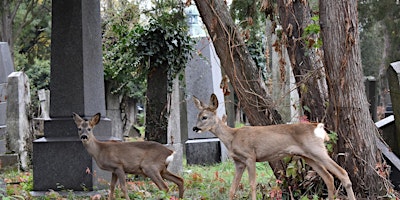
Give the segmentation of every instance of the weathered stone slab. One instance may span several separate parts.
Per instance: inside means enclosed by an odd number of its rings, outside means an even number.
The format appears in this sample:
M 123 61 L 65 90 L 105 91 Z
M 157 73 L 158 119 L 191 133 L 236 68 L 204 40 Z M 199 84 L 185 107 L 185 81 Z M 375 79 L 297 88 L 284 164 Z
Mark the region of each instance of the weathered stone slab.
M 7 103 L 5 102 L 0 102 L 0 126 L 3 125 L 7 124 L 6 123 L 6 115 Z
M 7 85 L 8 77 L 14 70 L 14 68 L 8 43 L 4 42 L 0 42 L 0 139 L 4 139 L 5 138 L 6 126 L 6 117 L 7 101 Z
M 8 44 L 7 42 L 0 42 L 0 84 L 2 83 L 6 83 L 8 78 L 8 75 L 12 73 L 14 71 L 14 67 L 13 62 Z
M 395 119 L 400 119 L 400 61 L 398 62 L 391 63 L 387 70 L 387 74 L 389 86 L 393 112 L 394 116 Z M 395 120 L 395 124 L 396 129 L 395 129 L 397 137 L 395 142 L 393 142 L 397 144 L 396 146 L 400 149 L 400 137 L 397 136 L 400 136 L 400 120 Z M 395 152 L 398 153 L 400 152 Z
M 19 168 L 19 159 L 18 154 L 4 154 L 0 155 L 0 169 L 10 168 L 18 170 Z
M 20 159 L 21 165 L 22 170 L 28 170 L 31 163 L 30 158 L 32 152 L 28 151 L 32 148 L 32 141 L 33 139 L 30 133 L 30 126 L 28 116 L 28 109 L 30 102 L 30 94 L 29 81 L 27 76 L 22 72 L 12 72 L 8 77 L 7 94 L 8 92 L 7 105 L 7 110 L 6 114 L 7 120 L 7 131 L 6 138 L 8 151 L 18 154 Z
M 7 153 L 6 152 L 6 143 L 5 139 L 1 139 L 0 137 L 0 155 L 3 154 Z
M 186 151 L 187 164 L 191 165 L 195 164 L 202 165 L 208 165 L 217 163 L 221 162 L 221 144 L 218 138 L 214 138 L 210 139 L 201 139 L 189 140 L 185 143 Z

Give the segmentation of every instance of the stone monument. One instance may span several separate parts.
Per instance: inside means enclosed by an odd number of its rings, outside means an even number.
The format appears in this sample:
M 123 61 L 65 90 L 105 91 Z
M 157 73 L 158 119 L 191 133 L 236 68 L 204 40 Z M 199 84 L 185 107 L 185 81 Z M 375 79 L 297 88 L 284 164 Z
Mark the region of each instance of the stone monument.
M 185 10 L 185 11 L 192 36 L 197 42 L 195 48 L 198 54 L 193 56 L 186 66 L 185 73 L 186 88 L 187 94 L 186 100 L 188 141 L 185 143 L 186 149 L 186 158 L 188 164 L 211 164 L 219 162 L 227 157 L 224 145 L 219 140 L 216 136 L 209 132 L 199 134 L 194 132 L 192 129 L 196 124 L 198 111 L 192 100 L 192 95 L 207 103 L 212 93 L 216 94 L 220 103 L 217 112 L 220 118 L 225 112 L 224 96 L 221 89 L 219 88 L 222 77 L 220 62 L 210 38 L 206 37 L 206 34 L 201 25 L 198 11 L 194 5 L 192 5 Z
M 7 129 L 6 133 L 7 149 L 9 153 L 13 153 L 17 154 L 19 158 L 19 162 L 21 169 L 25 170 L 29 170 L 31 162 L 30 158 L 32 155 L 32 143 L 33 137 L 30 130 L 30 123 L 28 118 L 30 99 L 30 91 L 29 80 L 26 74 L 22 72 L 13 72 L 8 76 L 7 93 Z
M 18 162 L 18 156 L 16 155 L 7 154 L 6 141 L 6 125 L 7 117 L 6 119 L 7 101 L 7 88 L 8 76 L 14 71 L 14 67 L 9 47 L 7 42 L 0 42 L 0 164 L 1 164 L 0 168 L 9 166 L 14 164 Z
M 111 173 L 100 170 L 83 146 L 78 136 L 77 130 L 72 118 L 72 111 L 88 119 L 96 113 L 106 116 L 105 103 L 104 82 L 102 60 L 100 4 L 99 0 L 71 0 L 69 1 L 52 1 L 52 10 L 51 76 L 50 89 L 50 119 L 44 120 L 44 137 L 34 141 L 33 146 L 34 155 L 33 160 L 33 193 L 51 189 L 56 190 L 70 190 L 79 191 L 108 187 L 101 184 L 102 179 L 110 180 Z M 103 117 L 94 131 L 98 139 L 103 140 L 118 139 L 111 136 L 111 121 Z
M 392 104 L 393 111 L 395 122 L 395 133 L 396 131 L 395 138 L 394 137 L 395 142 L 391 140 L 391 147 L 394 149 L 400 150 L 400 98 L 400 61 L 395 62 L 391 63 L 387 70 L 387 74 L 390 92 L 390 96 Z M 399 155 L 400 153 L 400 152 L 394 152 Z

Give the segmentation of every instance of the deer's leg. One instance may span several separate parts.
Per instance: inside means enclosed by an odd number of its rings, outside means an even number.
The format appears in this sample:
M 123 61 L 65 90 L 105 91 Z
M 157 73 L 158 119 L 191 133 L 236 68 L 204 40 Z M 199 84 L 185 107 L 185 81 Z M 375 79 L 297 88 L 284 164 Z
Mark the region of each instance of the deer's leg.
M 333 200 L 334 198 L 334 189 L 335 191 L 334 183 L 334 179 L 332 175 L 326 170 L 326 168 L 318 164 L 318 163 L 311 159 L 304 157 L 303 157 L 308 165 L 309 165 L 321 176 L 327 187 L 328 191 L 328 198 L 329 200 Z
M 167 180 L 174 182 L 178 187 L 179 191 L 179 198 L 183 198 L 184 188 L 184 180 L 180 177 L 172 173 L 165 169 L 161 175 L 161 176 Z
M 126 181 L 125 172 L 121 169 L 116 169 L 113 174 L 115 173 L 118 177 L 120 184 L 120 186 L 125 198 L 127 199 L 125 200 L 129 200 L 129 197 L 127 191 L 126 185 Z
M 246 160 L 247 169 L 248 171 L 249 179 L 251 190 L 251 198 L 252 200 L 256 200 L 256 161 L 250 158 Z
M 235 174 L 233 182 L 231 186 L 229 194 L 229 198 L 230 200 L 234 199 L 235 191 L 239 184 L 243 173 L 246 167 L 247 166 L 243 163 L 235 160 L 234 162 L 235 166 Z
M 323 154 L 319 153 L 320 154 L 314 154 L 314 158 L 312 158 L 316 161 L 319 161 L 321 165 L 322 165 L 329 171 L 337 177 L 342 183 L 346 191 L 349 200 L 355 200 L 355 196 L 352 188 L 352 184 L 349 177 L 347 172 L 334 161 L 331 159 L 327 153 Z
M 118 177 L 115 173 L 112 173 L 111 185 L 110 186 L 109 200 L 113 200 L 114 198 L 114 193 L 115 187 Z
M 349 200 L 355 200 L 355 196 L 352 188 L 352 184 L 349 177 L 347 172 L 328 156 L 328 158 L 326 158 L 326 168 L 332 173 L 339 178 L 345 188 L 347 195 Z
M 161 175 L 160 176 L 160 171 L 151 167 L 143 167 L 143 170 L 144 174 L 152 180 L 160 190 L 164 190 L 164 191 L 168 192 L 168 188 Z

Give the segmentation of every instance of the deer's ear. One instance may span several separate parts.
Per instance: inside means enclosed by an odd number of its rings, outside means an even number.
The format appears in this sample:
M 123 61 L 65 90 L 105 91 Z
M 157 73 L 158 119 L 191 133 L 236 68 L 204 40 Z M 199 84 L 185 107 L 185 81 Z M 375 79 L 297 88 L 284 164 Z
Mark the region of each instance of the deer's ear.
M 101 116 L 101 115 L 102 114 L 98 113 L 96 114 L 91 118 L 89 123 L 93 126 L 98 124 L 100 120 Z
M 204 105 L 197 97 L 193 96 L 193 101 L 195 105 L 199 110 L 202 110 L 206 107 Z
M 217 96 L 213 93 L 210 98 L 210 104 L 209 108 L 212 110 L 216 110 L 217 109 L 219 104 L 218 101 Z
M 74 121 L 76 125 L 80 125 L 83 120 L 79 115 L 73 112 L 72 114 L 73 116 Z
M 226 124 L 227 122 L 227 115 L 225 114 L 223 114 L 222 119 L 221 118 L 222 122 Z

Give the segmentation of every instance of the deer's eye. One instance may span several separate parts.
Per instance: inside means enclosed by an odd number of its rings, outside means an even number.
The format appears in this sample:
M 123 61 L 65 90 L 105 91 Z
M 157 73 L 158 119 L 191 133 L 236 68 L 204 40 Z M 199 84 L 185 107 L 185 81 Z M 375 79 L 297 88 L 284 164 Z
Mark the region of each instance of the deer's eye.
M 207 120 L 209 118 L 207 116 L 203 116 L 202 119 L 203 120 Z
M 89 128 L 86 130 L 90 132 L 91 130 L 91 128 Z
M 78 128 L 78 131 L 82 131 L 82 128 Z

